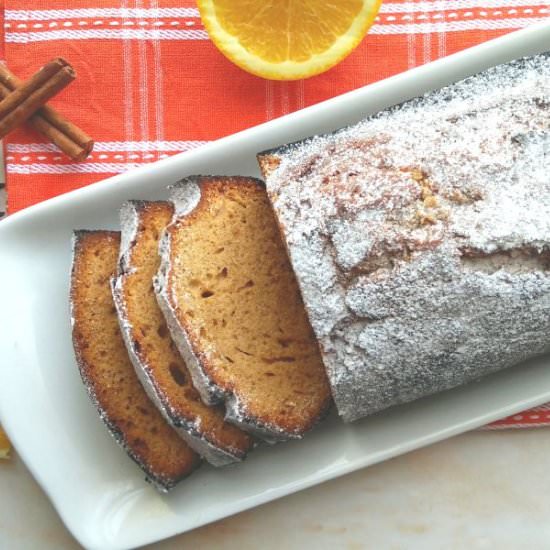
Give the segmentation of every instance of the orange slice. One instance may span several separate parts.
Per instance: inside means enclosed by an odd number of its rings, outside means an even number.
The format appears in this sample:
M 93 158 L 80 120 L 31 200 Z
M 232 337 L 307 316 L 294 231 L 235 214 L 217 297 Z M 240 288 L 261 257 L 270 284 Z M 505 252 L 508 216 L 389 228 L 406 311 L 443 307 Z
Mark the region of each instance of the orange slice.
M 11 445 L 7 437 L 3 431 L 0 426 L 0 459 L 5 459 L 9 458 L 10 455 Z
M 372 24 L 380 7 L 381 0 L 197 0 L 202 20 L 212 40 L 222 53 L 238 66 L 251 73 L 268 79 L 291 80 L 306 78 L 328 70 L 347 56 L 360 42 Z

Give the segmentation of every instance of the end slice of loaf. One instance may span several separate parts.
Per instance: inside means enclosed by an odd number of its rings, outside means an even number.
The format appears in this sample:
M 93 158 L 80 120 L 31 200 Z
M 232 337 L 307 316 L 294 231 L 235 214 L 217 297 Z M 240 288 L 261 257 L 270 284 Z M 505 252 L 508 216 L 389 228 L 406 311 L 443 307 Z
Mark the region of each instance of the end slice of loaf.
M 199 465 L 199 458 L 166 422 L 150 400 L 138 380 L 128 356 L 121 334 L 110 288 L 110 278 L 115 275 L 121 235 L 117 232 L 99 231 L 77 231 L 73 239 L 73 260 L 70 295 L 73 342 L 77 361 L 84 384 L 101 417 L 116 440 L 145 472 L 149 480 L 161 490 L 168 490 L 194 470 Z
M 329 387 L 317 344 L 308 321 L 296 281 L 262 182 L 251 178 L 233 177 L 194 177 L 175 185 L 171 196 L 177 210 L 161 241 L 161 267 L 155 282 L 155 290 L 175 342 L 185 358 L 197 388 L 206 402 L 226 401 L 226 419 L 244 429 L 270 439 L 299 438 L 321 418 L 331 403 Z
M 118 275 L 113 284 L 113 291 L 123 337 L 137 375 L 148 394 L 167 420 L 193 449 L 214 466 L 221 466 L 242 460 L 252 446 L 252 437 L 238 428 L 224 421 L 224 411 L 222 407 L 210 407 L 204 404 L 192 384 L 191 377 L 183 360 L 172 341 L 163 316 L 155 297 L 152 281 L 160 265 L 158 246 L 161 234 L 173 217 L 173 205 L 168 202 L 131 201 L 124 204 L 120 213 L 122 233 Z

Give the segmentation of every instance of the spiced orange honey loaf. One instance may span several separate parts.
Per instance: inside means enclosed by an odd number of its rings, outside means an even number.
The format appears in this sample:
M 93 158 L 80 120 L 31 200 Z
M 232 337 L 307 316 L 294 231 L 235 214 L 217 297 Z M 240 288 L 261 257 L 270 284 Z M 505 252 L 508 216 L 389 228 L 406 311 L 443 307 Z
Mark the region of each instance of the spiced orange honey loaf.
M 161 234 L 173 217 L 173 205 L 167 202 L 130 201 L 123 205 L 120 215 L 122 234 L 118 275 L 113 284 L 113 293 L 118 312 L 121 329 L 131 361 L 146 391 L 168 421 L 194 450 L 216 467 L 242 460 L 253 445 L 251 437 L 234 426 L 225 422 L 223 407 L 210 407 L 202 403 L 199 395 L 193 386 L 187 367 L 174 345 L 153 291 L 153 278 L 159 267 L 158 245 Z
M 110 432 L 118 442 L 144 471 L 149 479 L 161 490 L 168 490 L 199 465 L 199 458 L 166 422 L 147 396 L 138 379 L 130 362 L 121 334 L 110 288 L 110 279 L 115 274 L 120 242 L 120 233 L 107 231 L 76 231 L 73 240 L 73 261 L 70 296 L 73 343 L 80 372 L 91 399 Z
M 550 54 L 546 53 L 495 67 L 442 89 L 373 115 L 355 126 L 260 154 L 259 160 L 311 322 L 318 339 L 339 413 L 348 422 L 388 407 L 457 386 L 547 351 L 550 343 Z
M 329 386 L 316 342 L 306 315 L 294 274 L 291 268 L 262 182 L 248 177 L 190 177 L 173 187 L 171 199 L 175 203 L 176 212 L 161 241 L 160 250 L 162 262 L 155 284 L 158 299 L 173 337 L 189 368 L 196 388 L 206 403 L 225 402 L 227 420 L 246 430 L 270 439 L 299 438 L 321 418 L 331 402 Z

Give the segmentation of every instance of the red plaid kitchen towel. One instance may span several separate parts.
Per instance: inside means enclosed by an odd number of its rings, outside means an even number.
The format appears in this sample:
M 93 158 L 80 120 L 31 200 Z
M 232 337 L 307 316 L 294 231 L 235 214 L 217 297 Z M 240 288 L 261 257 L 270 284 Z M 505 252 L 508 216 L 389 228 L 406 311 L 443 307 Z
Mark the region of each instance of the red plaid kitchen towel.
M 95 138 L 96 145 L 93 153 L 85 163 L 72 163 L 30 129 L 21 129 L 10 135 L 5 144 L 8 211 L 13 212 L 45 199 L 170 155 L 198 147 L 210 141 L 381 79 L 550 17 L 549 0 L 386 0 L 369 34 L 358 49 L 342 63 L 325 74 L 304 81 L 290 82 L 271 82 L 246 74 L 226 60 L 209 41 L 193 0 L 51 0 L 4 0 L 4 57 L 11 70 L 24 78 L 52 57 L 64 55 L 75 67 L 80 78 L 51 103 Z M 541 407 L 496 423 L 490 427 L 524 427 L 550 424 L 550 407 Z

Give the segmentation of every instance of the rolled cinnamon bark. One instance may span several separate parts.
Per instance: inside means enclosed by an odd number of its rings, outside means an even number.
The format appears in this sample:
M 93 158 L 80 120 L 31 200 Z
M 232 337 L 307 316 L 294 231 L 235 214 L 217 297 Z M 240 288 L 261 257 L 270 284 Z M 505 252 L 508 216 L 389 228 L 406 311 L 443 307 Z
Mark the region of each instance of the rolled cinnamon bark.
M 52 142 L 62 151 L 72 159 L 76 161 L 82 161 L 89 155 L 93 148 L 94 143 L 92 138 L 71 122 L 64 117 L 51 107 L 45 105 L 28 118 L 28 123 Z M 9 94 L 23 85 L 23 81 L 13 74 L 6 66 L 0 64 L 0 99 L 5 99 Z
M 75 79 L 75 72 L 65 60 L 59 58 L 50 62 L 46 65 L 0 102 L 0 138 L 3 137 L 27 119 L 50 99 Z

